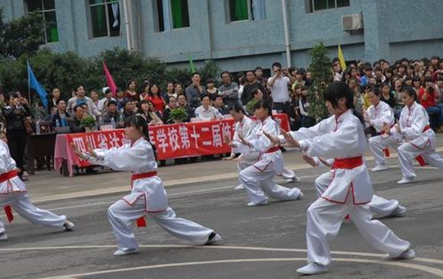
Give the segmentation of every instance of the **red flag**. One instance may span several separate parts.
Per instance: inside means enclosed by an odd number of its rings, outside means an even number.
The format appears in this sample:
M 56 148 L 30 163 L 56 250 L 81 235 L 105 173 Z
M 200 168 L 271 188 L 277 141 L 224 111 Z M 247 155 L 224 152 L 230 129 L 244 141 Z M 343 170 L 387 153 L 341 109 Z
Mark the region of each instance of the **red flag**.
M 111 90 L 113 94 L 114 98 L 116 95 L 117 87 L 109 71 L 105 62 L 103 62 L 103 67 L 105 75 L 107 85 Z

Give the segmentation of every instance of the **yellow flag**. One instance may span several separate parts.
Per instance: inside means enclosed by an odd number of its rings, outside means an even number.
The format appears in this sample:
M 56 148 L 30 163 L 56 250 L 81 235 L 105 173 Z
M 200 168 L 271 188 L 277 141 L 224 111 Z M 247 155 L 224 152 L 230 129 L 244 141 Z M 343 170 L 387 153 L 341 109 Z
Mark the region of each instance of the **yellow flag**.
M 341 47 L 342 46 L 338 45 L 338 57 L 342 70 L 345 70 L 346 68 L 346 64 Z

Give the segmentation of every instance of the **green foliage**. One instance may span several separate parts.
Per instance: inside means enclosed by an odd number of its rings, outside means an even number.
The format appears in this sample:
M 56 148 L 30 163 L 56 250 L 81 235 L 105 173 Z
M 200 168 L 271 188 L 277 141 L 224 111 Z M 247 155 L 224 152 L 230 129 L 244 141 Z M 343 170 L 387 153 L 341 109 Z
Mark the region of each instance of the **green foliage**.
M 29 60 L 37 79 L 49 94 L 55 88 L 59 88 L 63 99 L 71 98 L 71 92 L 79 85 L 84 85 L 87 91 L 95 89 L 101 94 L 101 88 L 106 86 L 106 82 L 103 67 L 104 60 L 117 85 L 121 89 L 126 89 L 129 80 L 135 80 L 139 86 L 138 91 L 142 90 L 141 86 L 145 79 L 157 84 L 162 88 L 166 87 L 167 81 L 181 82 L 185 87 L 190 84 L 190 74 L 187 66 L 170 68 L 163 62 L 157 59 L 144 57 L 141 53 L 133 52 L 118 47 L 104 51 L 95 57 L 89 58 L 81 57 L 74 52 L 54 53 L 49 49 L 45 48 L 39 49 L 40 44 L 44 43 L 43 31 L 43 23 L 41 15 L 36 14 L 20 18 L 7 23 L 3 22 L 3 10 L 0 8 L 0 80 L 5 91 L 18 90 L 27 96 L 29 91 L 28 84 L 28 77 L 26 64 Z M 220 70 L 213 61 L 207 61 L 203 67 L 196 70 L 202 74 L 202 85 L 209 76 L 217 80 Z M 32 93 L 30 102 L 35 103 L 38 98 L 33 97 L 37 95 Z
M 3 20 L 3 7 L 0 10 L 0 57 L 5 58 L 18 58 L 20 55 L 25 54 L 32 55 L 36 53 L 40 45 L 44 43 L 44 37 L 43 33 L 44 23 L 41 14 L 36 13 L 16 19 L 6 23 Z
M 48 92 L 55 88 L 59 88 L 62 94 L 62 97 L 66 99 L 70 98 L 72 90 L 82 84 L 88 89 L 96 88 L 99 83 L 96 82 L 96 75 L 91 75 L 91 69 L 93 65 L 90 59 L 80 57 L 73 52 L 57 53 L 53 53 L 48 49 L 42 49 L 33 57 L 29 60 L 32 66 L 37 79 Z
M 308 114 L 312 117 L 318 122 L 323 119 L 327 118 L 329 114 L 326 108 L 325 103 L 323 99 L 323 94 L 327 86 L 332 80 L 331 61 L 327 54 L 329 52 L 322 42 L 310 50 L 309 53 L 311 59 L 311 63 L 309 69 L 313 76 L 313 83 L 310 89 L 308 97 L 309 107 Z
M 96 121 L 94 117 L 89 115 L 87 115 L 82 118 L 80 122 L 81 126 L 86 127 L 95 127 L 96 123 Z
M 184 108 L 179 107 L 171 110 L 169 120 L 175 120 L 184 121 L 188 118 L 188 114 Z
M 124 48 L 115 47 L 114 49 L 105 51 L 101 53 L 96 57 L 91 59 L 93 66 L 91 74 L 98 77 L 98 83 L 105 86 L 106 82 L 103 70 L 103 62 L 105 61 L 110 72 L 113 77 L 116 84 L 119 88 L 123 90 L 127 88 L 127 83 L 132 80 L 135 80 L 140 89 L 144 80 L 148 80 L 154 83 L 160 83 L 162 80 L 166 70 L 166 64 L 156 59 L 144 58 L 141 53 L 135 52 L 130 52 Z

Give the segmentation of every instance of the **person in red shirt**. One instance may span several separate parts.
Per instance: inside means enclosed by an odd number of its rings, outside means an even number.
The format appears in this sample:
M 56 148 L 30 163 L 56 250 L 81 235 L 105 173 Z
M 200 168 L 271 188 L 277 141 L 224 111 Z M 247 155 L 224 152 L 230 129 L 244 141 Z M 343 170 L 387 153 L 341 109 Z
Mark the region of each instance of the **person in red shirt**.
M 152 84 L 150 88 L 149 87 L 148 95 L 149 95 L 148 99 L 153 105 L 156 111 L 158 111 L 162 116 L 165 108 L 165 102 L 160 92 L 160 89 L 157 84 Z
M 420 87 L 418 94 L 418 102 L 425 108 L 429 115 L 431 128 L 436 131 L 440 128 L 441 124 L 441 110 L 436 105 L 436 99 L 438 98 L 436 90 L 431 77 L 425 77 L 425 87 Z

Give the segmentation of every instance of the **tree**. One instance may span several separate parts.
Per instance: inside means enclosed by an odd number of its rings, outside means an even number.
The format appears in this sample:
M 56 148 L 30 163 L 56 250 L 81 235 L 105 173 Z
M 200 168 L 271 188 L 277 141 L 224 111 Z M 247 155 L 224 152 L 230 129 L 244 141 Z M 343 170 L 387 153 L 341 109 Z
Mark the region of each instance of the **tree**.
M 34 55 L 38 50 L 40 45 L 45 42 L 43 34 L 44 24 L 41 14 L 36 13 L 16 19 L 6 23 L 3 20 L 3 7 L 0 10 L 0 57 L 5 58 L 17 58 L 23 54 Z
M 308 100 L 309 104 L 308 114 L 314 118 L 318 122 L 328 117 L 329 114 L 325 105 L 323 98 L 323 94 L 327 86 L 332 80 L 331 61 L 327 54 L 329 52 L 322 42 L 310 50 L 309 53 L 311 59 L 311 63 L 308 70 L 312 73 L 313 79 L 313 83 L 309 91 Z
M 157 59 L 143 57 L 142 53 L 135 52 L 131 52 L 126 49 L 115 47 L 114 49 L 103 51 L 99 55 L 92 59 L 93 68 L 91 74 L 100 77 L 98 81 L 102 86 L 106 85 L 105 77 L 103 71 L 103 61 L 105 61 L 110 72 L 117 86 L 122 89 L 126 89 L 127 83 L 131 80 L 135 80 L 140 86 L 144 80 L 148 80 L 153 83 L 160 84 L 164 77 L 166 70 L 166 64 Z

